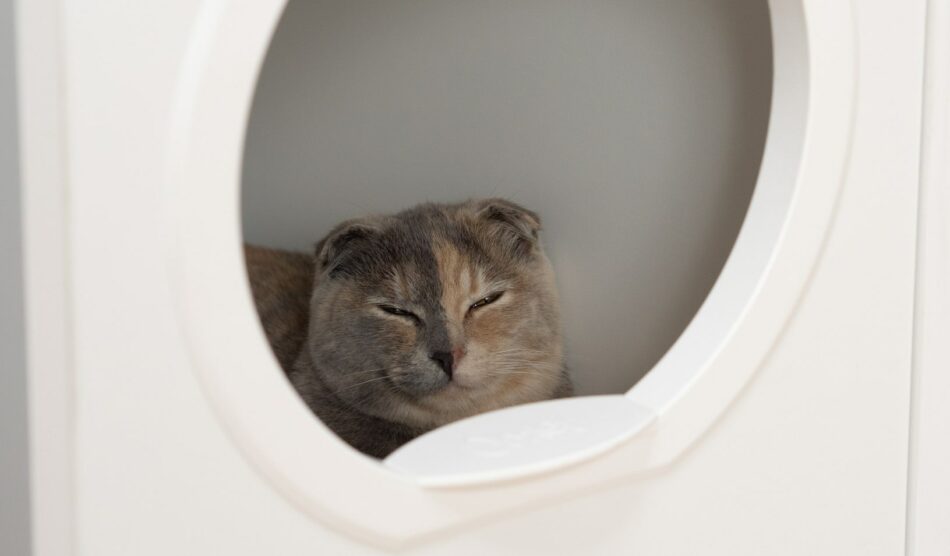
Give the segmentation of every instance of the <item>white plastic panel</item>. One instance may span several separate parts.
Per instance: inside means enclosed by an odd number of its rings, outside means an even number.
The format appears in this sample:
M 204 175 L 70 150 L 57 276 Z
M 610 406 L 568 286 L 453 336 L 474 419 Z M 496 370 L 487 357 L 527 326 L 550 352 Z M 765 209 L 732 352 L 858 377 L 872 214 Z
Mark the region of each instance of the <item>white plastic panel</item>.
M 27 110 L 28 246 L 31 336 L 31 419 L 35 497 L 38 554 L 261 554 L 434 555 L 617 554 L 660 555 L 737 554 L 866 556 L 904 554 L 911 319 L 924 1 L 773 1 L 780 51 L 803 62 L 809 78 L 782 86 L 806 110 L 784 112 L 785 121 L 802 123 L 801 137 L 777 128 L 769 140 L 794 188 L 780 234 L 758 285 L 735 318 L 707 321 L 726 325 L 697 370 L 680 374 L 683 396 L 667 398 L 666 410 L 648 430 L 582 464 L 479 488 L 425 489 L 348 450 L 293 401 L 259 333 L 241 274 L 237 204 L 241 141 L 255 69 L 282 3 L 270 1 L 67 2 L 66 18 L 59 2 L 28 0 L 20 4 L 30 24 L 22 30 Z M 918 485 L 939 512 L 947 499 L 921 474 Z M 927 111 L 926 152 L 942 152 L 930 133 L 943 120 Z M 938 213 L 938 204 L 927 208 L 921 230 L 942 230 Z M 924 309 L 940 302 L 929 278 L 921 281 Z M 937 333 L 941 327 L 943 313 L 928 312 L 922 330 Z M 911 550 L 947 554 L 943 543 L 911 546 Z M 938 263 L 926 240 L 921 269 Z M 937 513 L 930 540 L 947 539 Z M 826 208 L 840 187 L 844 192 L 836 212 Z M 47 53 L 69 53 L 65 70 Z M 923 181 L 936 177 L 928 155 Z M 135 93 L 113 81 L 121 73 Z M 273 495 L 276 489 L 302 513 Z M 163 267 L 174 277 L 167 289 Z
M 916 304 L 914 330 L 914 382 L 911 400 L 912 406 L 907 533 L 908 556 L 950 555 L 950 431 L 950 341 L 950 225 L 947 218 L 950 213 L 950 114 L 950 3 L 937 1 L 928 3 L 928 11 L 923 116 L 920 203 L 917 254 Z
M 670 464 L 696 442 L 739 395 L 795 311 L 829 228 L 850 146 L 855 77 L 853 19 L 850 4 L 779 0 L 770 2 L 775 50 L 776 89 L 765 159 L 751 213 L 717 287 L 705 304 L 703 325 L 676 343 L 666 361 L 695 361 L 695 365 L 668 365 L 651 373 L 649 383 L 627 395 L 635 402 L 657 412 L 655 424 L 580 464 L 564 456 L 544 474 L 523 473 L 530 466 L 539 471 L 541 462 L 523 459 L 501 469 L 525 474 L 484 488 L 450 489 L 424 488 L 348 448 L 308 411 L 279 372 L 253 311 L 241 253 L 239 202 L 243 140 L 260 62 L 284 1 L 268 0 L 251 4 L 221 0 L 203 5 L 178 83 L 169 140 L 164 211 L 167 227 L 167 259 L 179 322 L 206 395 L 237 445 L 275 488 L 311 515 L 359 537 L 395 545 L 505 511 L 563 498 L 614 480 Z M 644 425 L 632 418 L 627 432 Z M 247 411 L 251 407 L 266 407 L 268 411 Z
M 521 478 L 572 465 L 600 455 L 636 434 L 653 422 L 656 414 L 621 395 L 560 399 L 513 407 L 462 420 L 432 431 L 414 440 L 392 453 L 383 463 L 389 468 L 410 477 L 421 485 L 432 487 L 450 487 L 471 486 Z

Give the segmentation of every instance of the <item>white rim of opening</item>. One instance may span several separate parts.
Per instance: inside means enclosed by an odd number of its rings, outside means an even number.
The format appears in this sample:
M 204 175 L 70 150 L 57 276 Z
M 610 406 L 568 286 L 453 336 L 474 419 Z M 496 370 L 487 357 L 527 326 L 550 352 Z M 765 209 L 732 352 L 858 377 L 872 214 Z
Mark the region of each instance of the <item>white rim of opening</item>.
M 521 480 L 478 489 L 433 490 L 422 487 L 352 450 L 316 420 L 284 378 L 263 334 L 253 306 L 243 260 L 240 203 L 245 134 L 259 72 L 287 0 L 206 0 L 199 11 L 176 87 L 163 202 L 167 239 L 166 260 L 180 325 L 198 378 L 225 431 L 264 478 L 305 512 L 364 540 L 390 544 L 406 542 L 487 515 L 560 497 L 608 480 L 670 464 L 701 436 L 735 399 L 776 342 L 805 289 L 831 223 L 848 158 L 857 78 L 851 3 L 814 0 L 770 0 L 774 78 L 769 128 L 759 178 L 744 224 L 727 263 L 701 309 L 667 354 L 626 396 L 657 414 L 655 422 L 619 447 L 583 463 Z

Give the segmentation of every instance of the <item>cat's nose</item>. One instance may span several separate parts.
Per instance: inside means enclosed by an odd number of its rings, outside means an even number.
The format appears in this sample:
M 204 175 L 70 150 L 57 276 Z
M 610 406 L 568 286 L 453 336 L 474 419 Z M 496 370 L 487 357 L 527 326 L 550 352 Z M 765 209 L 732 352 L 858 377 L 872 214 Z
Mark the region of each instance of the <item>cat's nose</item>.
M 437 351 L 430 354 L 430 358 L 437 363 L 450 379 L 451 378 L 454 370 L 455 358 L 451 352 L 443 351 Z

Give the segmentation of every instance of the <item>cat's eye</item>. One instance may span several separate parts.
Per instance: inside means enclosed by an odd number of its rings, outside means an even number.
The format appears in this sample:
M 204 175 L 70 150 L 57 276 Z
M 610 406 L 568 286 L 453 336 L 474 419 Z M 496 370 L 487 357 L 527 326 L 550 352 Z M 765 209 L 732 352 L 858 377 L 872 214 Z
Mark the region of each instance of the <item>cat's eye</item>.
M 470 305 L 469 310 L 470 312 L 491 304 L 501 298 L 504 292 L 495 292 L 481 299 Z
M 389 314 L 406 318 L 410 319 L 417 322 L 420 320 L 418 316 L 410 311 L 397 307 L 390 305 L 381 304 L 376 306 L 384 312 Z

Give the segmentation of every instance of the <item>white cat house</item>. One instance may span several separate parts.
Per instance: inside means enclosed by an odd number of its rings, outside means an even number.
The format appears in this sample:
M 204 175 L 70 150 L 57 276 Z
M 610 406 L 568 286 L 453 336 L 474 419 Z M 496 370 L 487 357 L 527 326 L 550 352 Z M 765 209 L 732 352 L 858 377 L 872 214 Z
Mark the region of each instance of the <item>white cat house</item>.
M 950 551 L 946 432 L 947 315 L 946 182 L 949 13 L 937 2 L 771 0 L 552 2 L 222 0 L 122 3 L 29 1 L 17 5 L 34 554 L 835 554 L 938 554 Z M 436 430 L 378 463 L 352 450 L 311 415 L 284 378 L 266 343 L 252 305 L 241 252 L 242 240 L 304 249 L 338 220 L 420 201 L 506 195 L 541 212 L 564 303 L 569 358 L 582 397 L 497 411 Z

